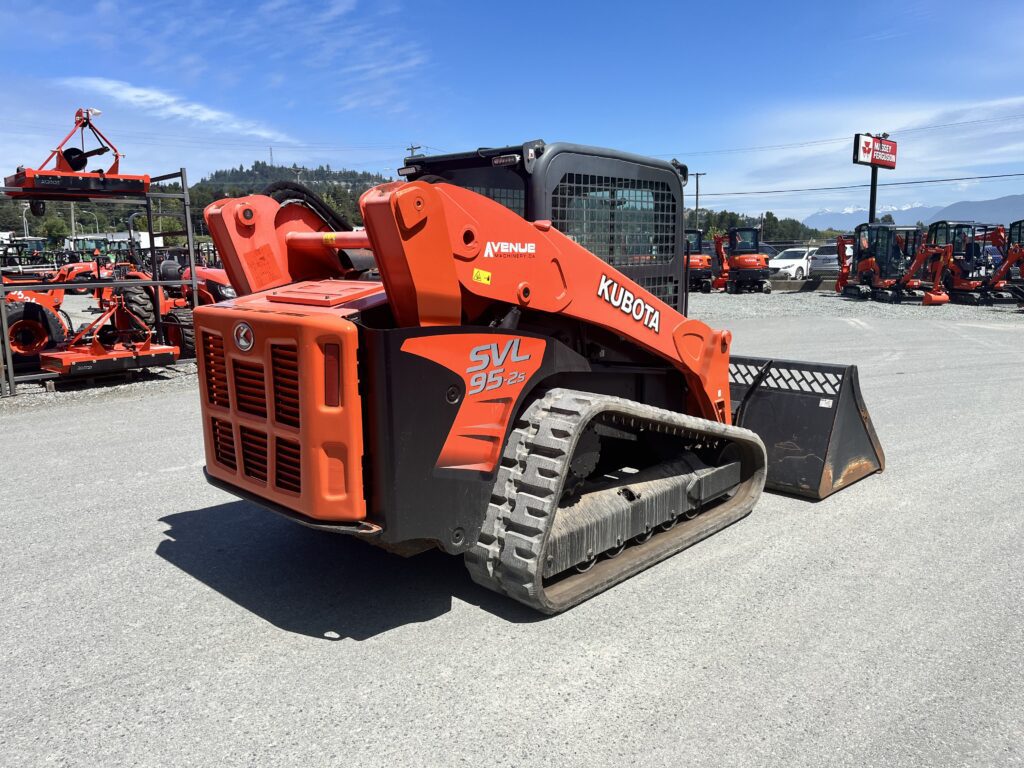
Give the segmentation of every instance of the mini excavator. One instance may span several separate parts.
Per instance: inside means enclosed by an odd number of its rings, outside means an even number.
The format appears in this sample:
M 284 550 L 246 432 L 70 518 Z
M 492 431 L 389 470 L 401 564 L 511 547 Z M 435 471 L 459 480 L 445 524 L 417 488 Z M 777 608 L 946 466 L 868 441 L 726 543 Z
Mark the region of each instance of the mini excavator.
M 941 295 L 933 292 L 919 277 L 926 267 L 927 254 L 921 249 L 921 232 L 914 227 L 877 223 L 866 223 L 858 226 L 852 235 L 841 235 L 836 240 L 840 269 L 835 288 L 837 292 L 849 298 L 874 300 L 889 303 L 918 302 L 941 303 Z M 852 246 L 852 257 L 847 261 L 846 252 L 848 246 Z
M 738 227 L 729 229 L 727 236 L 715 236 L 715 250 L 718 257 L 721 271 L 714 281 L 713 286 L 717 289 L 725 289 L 726 293 L 733 294 L 748 292 L 756 292 L 771 293 L 770 272 L 768 265 L 769 257 L 761 252 L 759 243 L 760 231 L 757 227 Z
M 698 229 L 686 229 L 685 234 L 687 242 L 688 272 L 688 290 L 704 293 L 710 293 L 712 289 L 712 283 L 714 278 L 711 257 L 703 252 L 703 232 Z

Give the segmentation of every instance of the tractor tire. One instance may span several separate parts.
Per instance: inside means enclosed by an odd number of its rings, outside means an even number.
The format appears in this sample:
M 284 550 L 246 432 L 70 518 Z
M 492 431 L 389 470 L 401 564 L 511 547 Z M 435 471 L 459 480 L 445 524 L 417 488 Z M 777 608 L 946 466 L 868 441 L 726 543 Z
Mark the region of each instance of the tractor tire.
M 66 292 L 71 295 L 86 295 L 90 293 L 92 289 L 86 288 L 67 288 Z M 72 282 L 87 282 L 96 280 L 95 275 L 80 276 L 73 278 Z
M 179 350 L 179 359 L 193 359 L 196 355 L 195 332 L 192 309 L 184 308 L 175 308 L 162 317 L 167 343 L 177 346 Z
M 21 363 L 38 360 L 39 353 L 46 349 L 50 349 L 63 342 L 67 337 L 63 324 L 56 314 L 40 304 L 28 302 L 5 302 L 8 324 L 8 337 L 14 361 Z
M 57 313 L 64 324 L 68 336 L 73 336 L 75 332 L 74 326 L 69 314 L 64 309 L 58 309 Z
M 772 286 L 771 283 L 766 281 L 762 287 L 762 292 L 766 295 L 771 294 L 772 290 Z
M 705 280 L 701 282 L 700 288 L 700 292 L 704 294 L 710 294 L 712 290 L 712 284 L 710 280 Z
M 148 328 L 153 329 L 156 323 L 156 313 L 152 297 L 147 289 L 142 286 L 126 286 L 115 291 L 116 295 L 122 296 L 127 309 L 144 323 Z
M 732 282 L 727 282 L 725 288 L 727 294 L 737 294 L 737 285 Z

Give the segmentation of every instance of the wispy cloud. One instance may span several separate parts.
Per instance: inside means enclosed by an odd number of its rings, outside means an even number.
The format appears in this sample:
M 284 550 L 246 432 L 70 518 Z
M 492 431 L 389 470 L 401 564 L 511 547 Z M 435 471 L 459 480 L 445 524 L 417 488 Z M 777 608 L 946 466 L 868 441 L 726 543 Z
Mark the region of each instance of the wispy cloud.
M 717 155 L 704 161 L 712 172 L 702 184 L 701 203 L 734 209 L 782 211 L 800 217 L 820 208 L 840 208 L 867 199 L 866 190 L 859 189 L 758 196 L 718 197 L 717 192 L 825 187 L 867 183 L 866 169 L 851 163 L 853 133 L 867 131 L 889 131 L 899 143 L 898 170 L 882 172 L 882 182 L 971 176 L 1024 170 L 1024 95 L 992 100 L 930 102 L 923 100 L 880 99 L 795 105 L 766 116 L 761 125 L 764 134 L 792 136 L 792 143 L 784 148 L 734 155 Z M 976 186 L 995 196 L 1008 193 L 1005 185 L 1019 187 L 1019 179 L 1005 182 L 953 182 L 931 186 L 888 187 L 880 193 L 880 203 L 900 207 L 912 202 L 931 204 L 954 202 L 967 189 Z M 824 145 L 816 139 L 849 136 Z
M 257 138 L 275 142 L 294 143 L 293 139 L 286 134 L 258 122 L 244 119 L 231 113 L 196 102 L 186 100 L 167 92 L 154 88 L 140 87 L 124 81 L 95 77 L 71 77 L 58 80 L 58 84 L 77 91 L 102 95 L 116 101 L 148 112 L 158 117 L 178 119 L 209 128 L 217 132 Z

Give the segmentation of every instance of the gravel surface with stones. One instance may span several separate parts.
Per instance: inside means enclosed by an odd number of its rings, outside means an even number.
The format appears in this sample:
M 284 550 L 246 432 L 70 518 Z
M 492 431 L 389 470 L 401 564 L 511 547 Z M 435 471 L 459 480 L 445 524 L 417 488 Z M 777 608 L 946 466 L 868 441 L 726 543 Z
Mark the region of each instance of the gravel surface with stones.
M 722 318 L 765 317 L 847 317 L 869 319 L 922 319 L 961 322 L 1001 322 L 1016 323 L 1024 327 L 1024 312 L 1014 304 L 983 307 L 952 304 L 937 306 L 922 306 L 919 302 L 896 305 L 879 302 L 849 299 L 834 293 L 809 291 L 801 293 L 746 294 L 730 295 L 722 293 L 707 294 L 691 293 L 689 315 L 709 322 Z
M 1008 766 L 1024 764 L 1024 513 L 1022 509 L 1024 346 L 1014 313 L 851 304 L 830 297 L 777 295 L 695 297 L 692 314 L 733 332 L 737 353 L 857 363 L 866 402 L 887 454 L 887 469 L 818 504 L 766 493 L 748 518 L 565 614 L 547 619 L 472 584 L 460 561 L 434 552 L 406 559 L 289 522 L 205 484 L 196 376 L 164 370 L 135 385 L 20 396 L 0 406 L 0 432 L 4 440 L 0 532 L 0 765 L 165 766 L 199 765 L 504 766 Z

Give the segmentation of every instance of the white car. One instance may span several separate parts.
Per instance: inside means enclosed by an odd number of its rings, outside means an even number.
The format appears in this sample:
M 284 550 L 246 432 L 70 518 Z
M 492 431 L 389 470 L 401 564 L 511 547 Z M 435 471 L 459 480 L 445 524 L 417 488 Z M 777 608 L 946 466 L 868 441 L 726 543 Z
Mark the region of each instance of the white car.
M 811 257 L 817 249 L 813 248 L 789 248 L 781 252 L 769 261 L 769 268 L 772 278 L 798 280 L 804 280 L 809 274 Z

